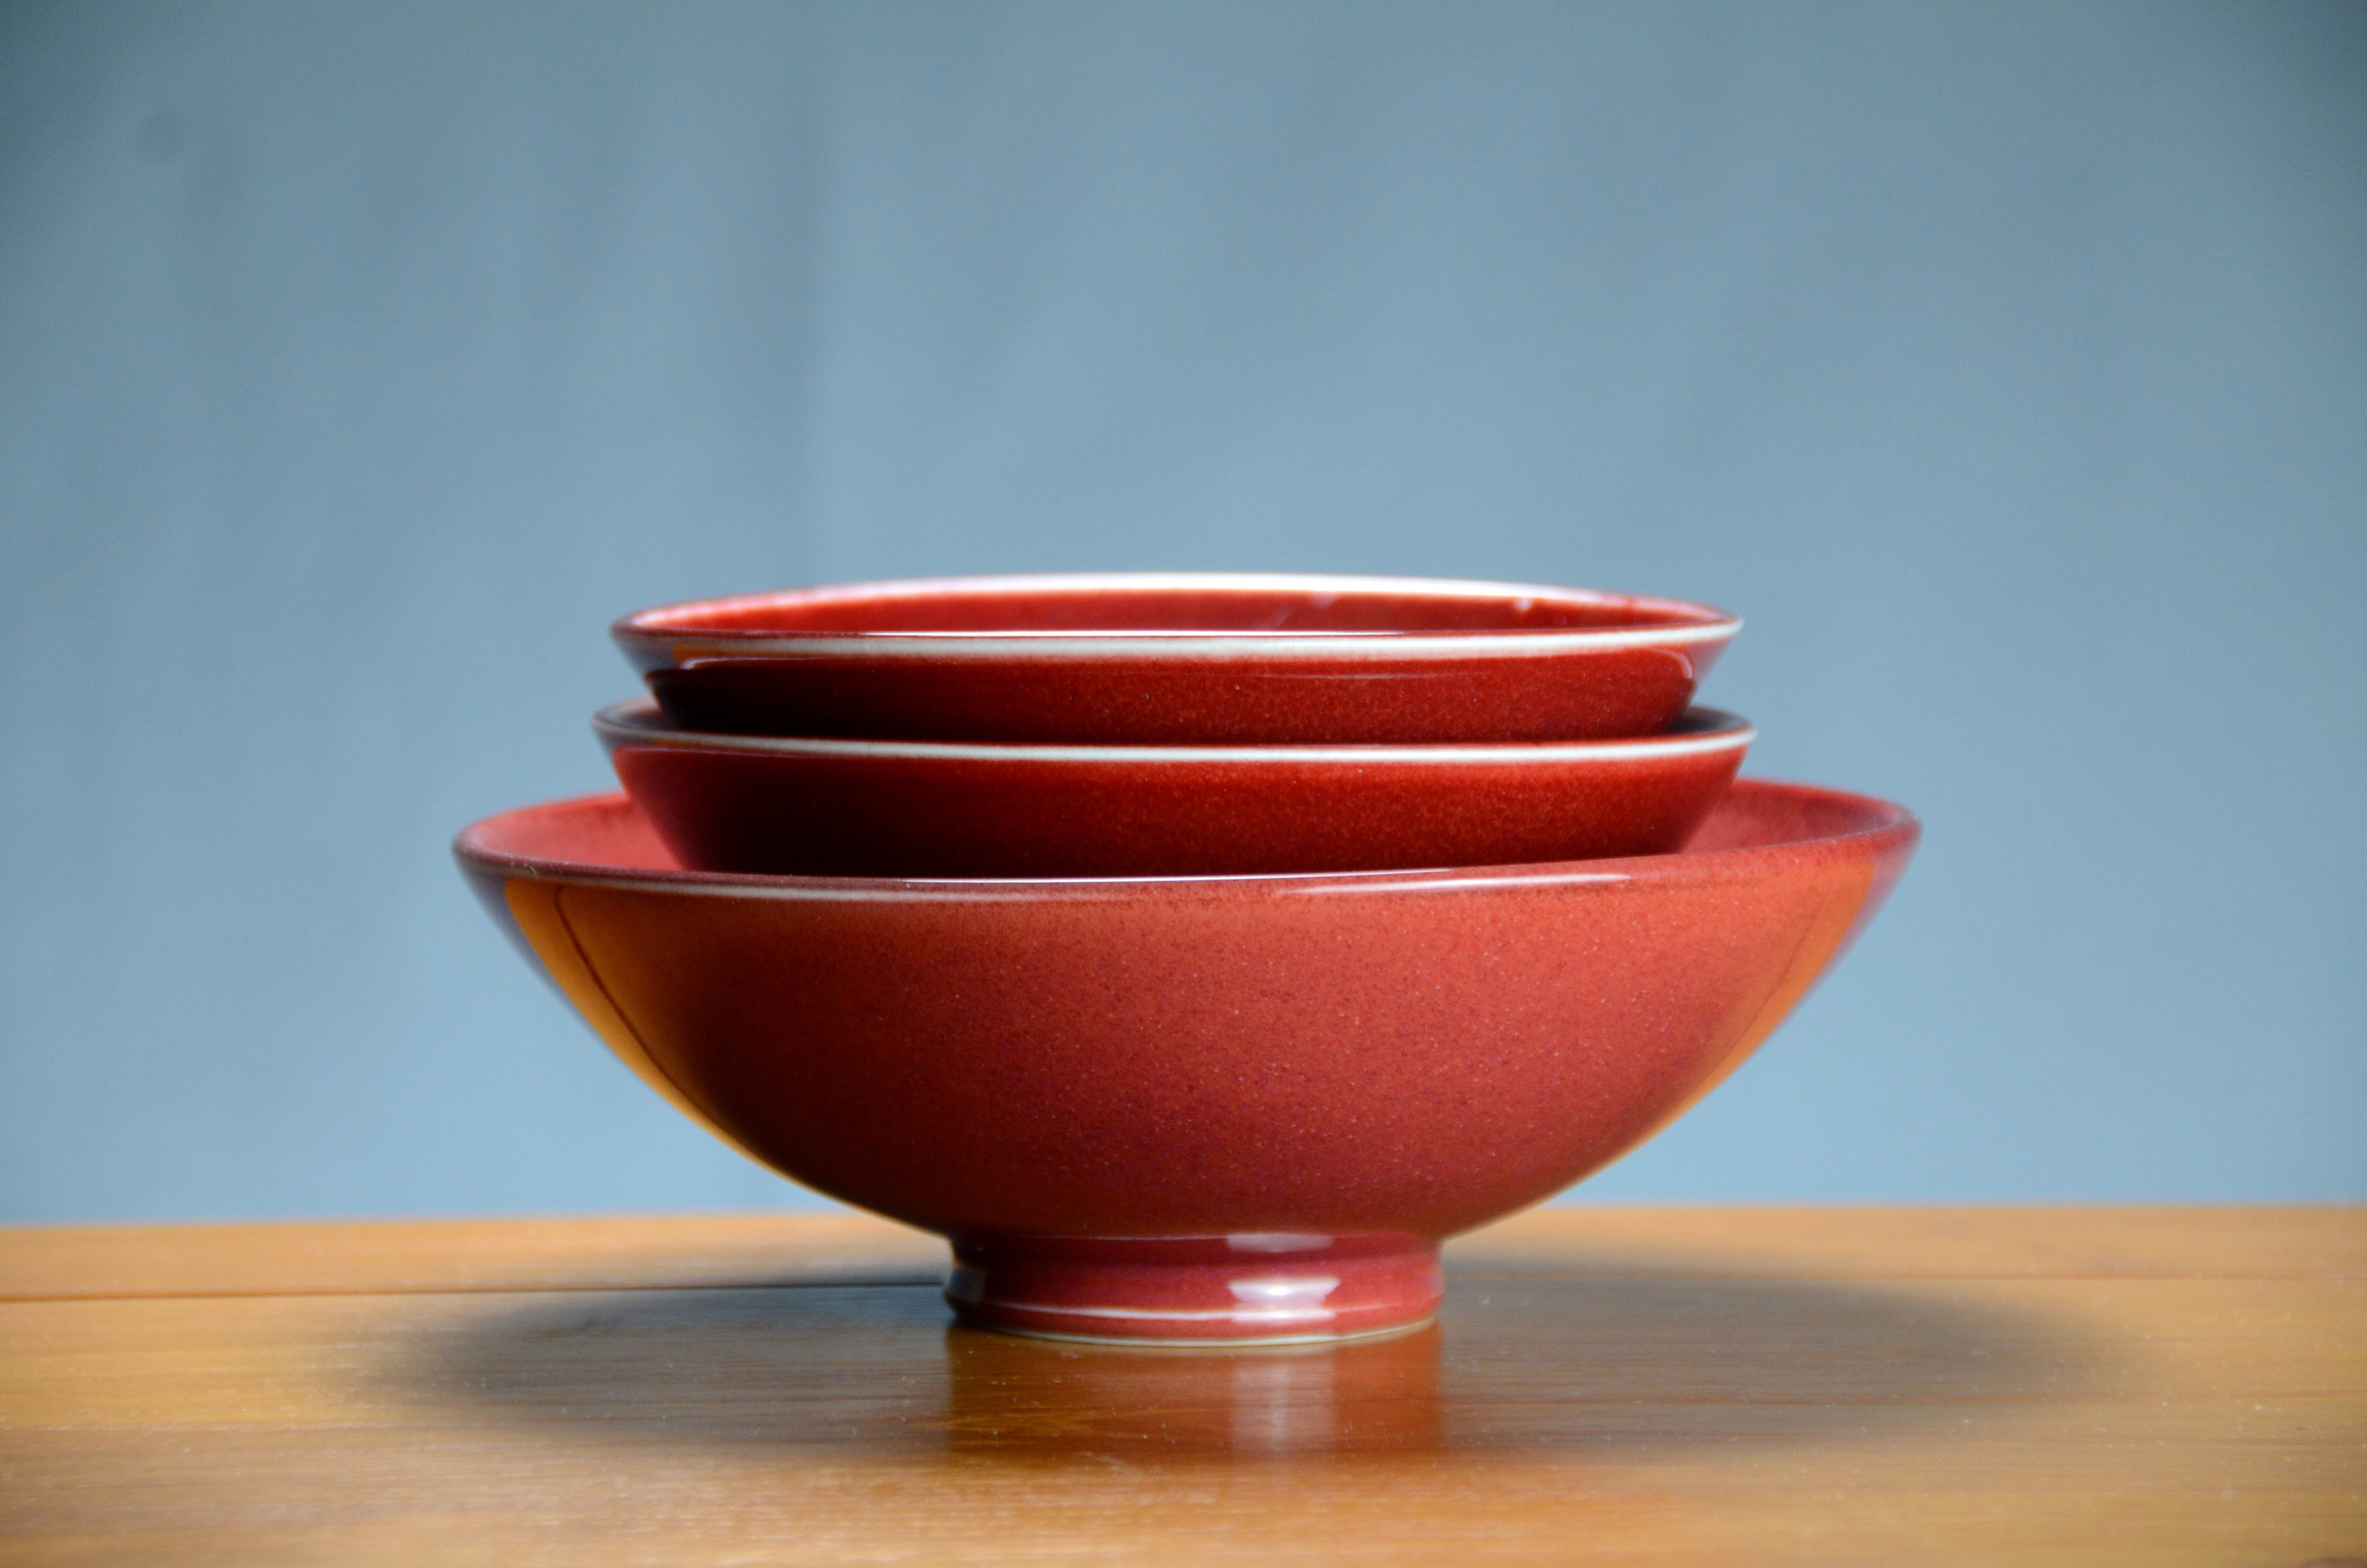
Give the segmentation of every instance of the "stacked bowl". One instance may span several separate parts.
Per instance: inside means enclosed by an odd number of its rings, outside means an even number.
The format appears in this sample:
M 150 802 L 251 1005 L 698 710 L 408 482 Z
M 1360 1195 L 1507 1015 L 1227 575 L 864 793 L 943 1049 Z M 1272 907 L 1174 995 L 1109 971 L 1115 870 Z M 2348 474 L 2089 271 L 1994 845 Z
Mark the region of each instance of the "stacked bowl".
M 1771 1030 L 1878 906 L 1914 846 L 1914 819 L 1879 800 L 1735 778 L 1753 729 L 1690 700 L 1739 623 L 1702 605 L 1567 589 L 1346 578 L 1132 576 L 904 581 L 706 600 L 628 615 L 614 632 L 652 694 L 594 720 L 627 793 L 526 808 L 466 829 L 455 850 L 488 908 L 617 1053 L 675 1105 L 749 1155 L 824 1192 L 948 1236 L 955 1251 L 948 1300 L 973 1326 L 1095 1340 L 1271 1343 L 1401 1330 L 1433 1312 L 1441 1239 L 1546 1196 L 1630 1149 L 1712 1087 Z

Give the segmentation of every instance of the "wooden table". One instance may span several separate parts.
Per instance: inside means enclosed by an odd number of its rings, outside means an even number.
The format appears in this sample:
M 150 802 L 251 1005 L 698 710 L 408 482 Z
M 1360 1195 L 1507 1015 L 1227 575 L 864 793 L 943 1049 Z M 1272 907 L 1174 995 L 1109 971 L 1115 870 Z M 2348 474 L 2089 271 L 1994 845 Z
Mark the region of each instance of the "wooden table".
M 844 1216 L 0 1231 L 0 1561 L 14 1563 L 1528 1562 L 2272 1565 L 2367 1561 L 2367 1212 L 2289 1209 L 1540 1210 L 1457 1243 L 1442 1323 L 1413 1337 L 1327 1349 L 1209 1354 L 1106 1350 L 952 1330 L 935 1292 L 937 1244 L 878 1221 Z

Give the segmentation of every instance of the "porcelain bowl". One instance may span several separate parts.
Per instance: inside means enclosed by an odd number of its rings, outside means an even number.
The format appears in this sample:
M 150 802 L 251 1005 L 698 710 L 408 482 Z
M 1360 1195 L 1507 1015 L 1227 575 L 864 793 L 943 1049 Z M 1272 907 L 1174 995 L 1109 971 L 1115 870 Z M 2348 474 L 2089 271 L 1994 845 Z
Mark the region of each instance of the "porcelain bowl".
M 1739 717 L 1692 708 L 1671 732 L 1645 739 L 1439 746 L 1144 747 L 814 739 L 718 735 L 675 727 L 643 698 L 601 711 L 594 723 L 621 781 L 684 865 L 703 870 L 785 874 L 977 878 L 1264 874 L 1550 862 L 1671 851 L 1682 846 L 1728 788 L 1755 732 Z
M 1582 590 L 1488 583 L 1330 577 L 1135 575 L 934 579 L 805 589 L 660 607 L 620 618 L 612 634 L 674 722 L 701 730 L 808 737 L 1120 744 L 1350 744 L 1571 739 L 1653 735 L 1676 719 L 1740 621 L 1704 605 Z
M 1294 1340 L 1389 1330 L 1423 1321 L 1438 1299 L 1438 1240 L 1539 1201 L 1632 1148 L 1706 1092 L 1765 1038 L 1869 919 L 1905 865 L 1919 829 L 1901 808 L 1834 791 L 1741 780 L 1683 854 L 1569 864 L 1292 878 L 1001 882 L 772 878 L 682 871 L 642 812 L 619 794 L 542 805 L 485 820 L 460 834 L 455 855 L 489 911 L 624 1060 L 670 1101 L 738 1149 L 810 1187 L 952 1238 L 957 1262 L 947 1294 L 965 1321 L 1023 1332 L 1137 1340 Z

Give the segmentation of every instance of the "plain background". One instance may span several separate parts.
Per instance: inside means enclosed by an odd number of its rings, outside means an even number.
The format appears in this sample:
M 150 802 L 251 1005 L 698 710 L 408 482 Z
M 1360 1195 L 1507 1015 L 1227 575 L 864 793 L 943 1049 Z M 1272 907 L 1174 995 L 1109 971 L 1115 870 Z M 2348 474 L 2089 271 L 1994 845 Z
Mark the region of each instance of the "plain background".
M 1750 622 L 1704 694 L 1760 722 L 1752 771 L 1884 793 L 1925 815 L 1922 855 L 1871 935 L 1747 1070 L 1580 1199 L 2321 1199 L 2367 1195 L 2367 837 L 2360 811 L 2367 591 L 2367 9 L 2354 5 L 40 5 L 0 7 L 0 1219 L 725 1207 L 815 1202 L 720 1149 L 632 1080 L 521 964 L 465 895 L 445 846 L 475 815 L 607 784 L 585 716 L 631 686 L 605 623 L 647 602 L 790 583 L 927 573 L 1097 568 L 1341 569 L 1581 583 L 1710 599 Z

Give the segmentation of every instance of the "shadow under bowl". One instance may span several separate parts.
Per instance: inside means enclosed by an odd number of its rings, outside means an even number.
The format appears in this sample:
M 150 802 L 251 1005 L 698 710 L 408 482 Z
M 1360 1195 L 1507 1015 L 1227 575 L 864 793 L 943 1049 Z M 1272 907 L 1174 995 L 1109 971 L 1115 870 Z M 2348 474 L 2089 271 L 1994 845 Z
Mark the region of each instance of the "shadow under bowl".
M 1667 852 L 1682 847 L 1727 791 L 1756 732 L 1735 716 L 1692 708 L 1670 733 L 1644 739 L 1466 746 L 1363 747 L 1136 747 L 813 739 L 717 735 L 676 728 L 643 698 L 602 710 L 593 722 L 621 782 L 683 864 L 700 870 L 793 875 L 986 878 L 1260 875 L 1541 863 Z
M 1258 1342 L 1393 1331 L 1427 1318 L 1438 1299 L 1437 1241 L 1543 1199 L 1632 1148 L 1714 1086 L 1771 1032 L 1872 916 L 1908 862 L 1919 828 L 1902 808 L 1834 791 L 1747 780 L 1735 784 L 1685 853 L 1571 864 L 1309 877 L 1039 882 L 772 878 L 682 871 L 638 809 L 617 794 L 536 806 L 478 822 L 455 842 L 460 865 L 488 910 L 619 1056 L 676 1107 L 751 1157 L 822 1192 L 950 1238 L 958 1261 L 947 1295 L 976 1326 L 1079 1338 Z
M 1064 576 L 906 580 L 792 590 L 663 606 L 620 618 L 611 633 L 674 723 L 699 730 L 811 737 L 1109 744 L 1399 744 L 1611 738 L 1656 734 L 1676 719 L 1741 622 L 1728 613 L 1683 601 L 1554 587 L 1416 579 L 1216 574 Z

